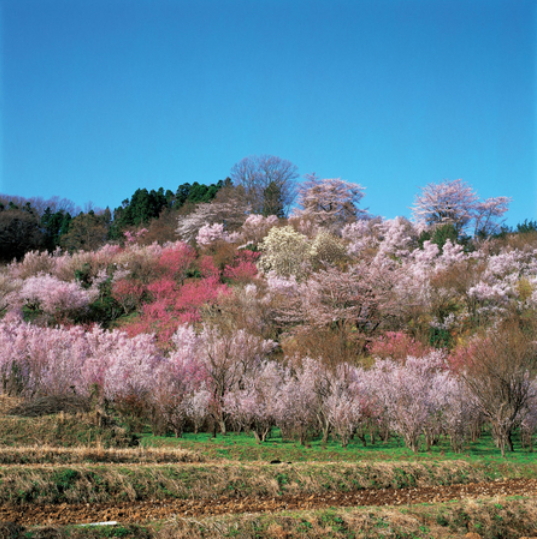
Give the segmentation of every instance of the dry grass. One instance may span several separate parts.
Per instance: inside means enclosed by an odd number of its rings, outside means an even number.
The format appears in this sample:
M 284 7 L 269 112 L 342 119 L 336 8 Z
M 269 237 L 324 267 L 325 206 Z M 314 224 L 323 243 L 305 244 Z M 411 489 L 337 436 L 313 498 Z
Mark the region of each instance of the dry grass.
M 483 480 L 483 473 L 474 469 L 464 462 L 454 462 L 437 464 L 409 463 L 366 465 L 343 463 L 304 463 L 292 465 L 281 465 L 226 463 L 195 464 L 186 462 L 180 465 L 154 464 L 113 464 L 104 466 L 90 465 L 18 466 L 14 465 L 0 468 L 0 503 L 62 503 L 119 502 L 145 500 L 159 501 L 169 498 L 192 499 L 208 499 L 220 497 L 275 496 L 283 493 L 294 494 L 314 494 L 343 491 L 355 491 L 366 488 L 377 488 L 421 486 L 455 483 L 476 482 Z
M 54 414 L 63 413 L 68 413 L 72 414 L 79 413 L 88 413 L 91 409 L 91 404 L 89 399 L 78 395 L 52 395 L 37 398 L 30 401 L 24 401 L 7 410 L 7 414 L 25 417 L 37 417 Z
M 7 415 L 8 411 L 20 405 L 23 401 L 21 398 L 13 397 L 4 394 L 0 394 L 0 416 Z
M 200 454 L 187 450 L 180 449 L 148 448 L 139 447 L 135 448 L 105 448 L 101 446 L 71 447 L 39 446 L 0 447 L 0 464 L 6 465 L 35 464 L 66 464 L 89 463 L 136 463 L 140 464 L 157 463 L 169 463 L 204 462 L 204 457 Z
M 402 508 L 395 507 L 342 509 L 336 508 L 320 511 L 306 511 L 259 515 L 248 514 L 197 519 L 179 518 L 167 523 L 154 533 L 154 539 L 202 539 L 218 537 L 234 537 L 238 539 L 312 539 L 330 538 L 337 539 L 387 539 L 408 538 L 463 539 L 471 532 L 477 533 L 483 539 L 518 539 L 522 536 L 535 536 L 537 532 L 537 500 L 496 498 L 477 502 L 471 500 L 444 504 L 409 506 Z
M 331 508 L 327 510 L 283 512 L 271 514 L 245 514 L 214 517 L 180 518 L 147 526 L 131 525 L 120 525 L 113 527 L 98 527 L 78 526 L 34 528 L 25 529 L 20 525 L 0 523 L 0 536 L 15 539 L 100 539 L 106 537 L 122 537 L 130 539 L 204 539 L 226 537 L 241 539 L 408 539 L 463 539 L 471 536 L 486 539 L 518 539 L 537 535 L 537 501 L 533 499 L 494 498 L 480 501 L 466 500 L 454 503 L 434 504 L 399 507 L 381 507 Z
M 83 413 L 71 414 L 59 413 L 61 414 L 47 415 L 35 417 L 0 416 L 0 441 L 3 446 L 19 447 L 32 445 L 68 447 L 85 446 L 123 447 L 130 447 L 137 444 L 137 439 L 131 435 L 124 429 L 110 421 L 103 422 L 93 413 Z

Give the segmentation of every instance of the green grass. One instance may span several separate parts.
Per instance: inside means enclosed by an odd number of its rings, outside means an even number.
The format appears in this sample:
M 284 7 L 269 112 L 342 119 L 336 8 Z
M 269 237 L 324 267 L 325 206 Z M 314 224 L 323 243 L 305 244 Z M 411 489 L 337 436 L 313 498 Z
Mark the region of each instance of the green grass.
M 140 442 L 145 447 L 174 447 L 199 452 L 208 460 L 221 459 L 246 462 L 253 461 L 312 462 L 391 462 L 404 461 L 408 462 L 464 460 L 481 468 L 486 468 L 488 477 L 537 477 L 537 454 L 520 448 L 515 438 L 515 451 L 502 457 L 499 449 L 495 447 L 490 433 L 485 433 L 477 442 L 469 443 L 461 454 L 452 451 L 447 440 L 443 440 L 428 451 L 413 452 L 405 447 L 401 439 L 393 436 L 387 443 L 379 441 L 373 445 L 364 446 L 360 441 L 352 441 L 346 448 L 342 448 L 338 441 L 331 440 L 324 445 L 320 439 L 312 440 L 306 447 L 294 441 L 283 440 L 279 431 L 275 430 L 273 435 L 266 443 L 258 444 L 252 435 L 245 433 L 228 433 L 214 438 L 208 433 L 185 433 L 182 438 L 159 437 L 146 433 L 142 435 Z

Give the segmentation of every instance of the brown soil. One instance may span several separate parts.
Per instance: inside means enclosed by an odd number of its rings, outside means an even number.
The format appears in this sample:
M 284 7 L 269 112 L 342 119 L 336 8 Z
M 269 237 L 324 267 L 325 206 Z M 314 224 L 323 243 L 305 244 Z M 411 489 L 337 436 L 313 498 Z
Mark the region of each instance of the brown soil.
M 173 499 L 163 502 L 136 502 L 101 504 L 81 504 L 0 506 L 0 521 L 16 523 L 29 526 L 60 525 L 118 521 L 124 523 L 141 523 L 169 518 L 175 515 L 193 517 L 238 513 L 271 512 L 285 510 L 303 510 L 342 506 L 374 506 L 411 504 L 431 502 L 435 503 L 459 499 L 517 495 L 534 497 L 537 493 L 537 479 L 511 479 L 484 483 L 399 489 L 370 489 L 347 493 L 341 492 L 328 493 L 320 495 L 287 495 L 264 497 L 245 497 L 241 498 L 223 497 L 215 499 L 192 500 L 177 500 Z

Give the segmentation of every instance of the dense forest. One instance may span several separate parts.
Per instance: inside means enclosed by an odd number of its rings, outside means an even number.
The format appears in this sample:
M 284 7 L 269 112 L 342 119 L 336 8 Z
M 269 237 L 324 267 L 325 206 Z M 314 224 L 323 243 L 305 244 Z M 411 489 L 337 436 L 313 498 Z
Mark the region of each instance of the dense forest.
M 0 194 L 0 260 L 6 262 L 21 258 L 27 252 L 34 250 L 45 250 L 52 252 L 58 248 L 70 251 L 96 249 L 108 242 L 122 239 L 124 232 L 143 226 L 149 226 L 154 220 L 153 227 L 166 228 L 165 223 L 174 221 L 179 213 L 191 211 L 195 205 L 212 201 L 221 188 L 230 185 L 230 179 L 208 185 L 202 185 L 196 182 L 180 184 L 175 192 L 161 188 L 157 190 L 138 189 L 118 207 L 112 211 L 108 208 L 101 210 L 89 209 L 83 212 L 70 200 L 57 197 L 48 200 L 10 196 Z M 165 241 L 166 231 L 154 234 L 157 241 Z M 173 237 L 173 225 L 167 233 Z

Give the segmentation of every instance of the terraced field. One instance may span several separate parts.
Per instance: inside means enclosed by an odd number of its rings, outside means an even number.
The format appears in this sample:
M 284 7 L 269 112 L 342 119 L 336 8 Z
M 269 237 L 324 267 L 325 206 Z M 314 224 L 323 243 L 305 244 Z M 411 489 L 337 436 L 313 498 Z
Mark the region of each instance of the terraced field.
M 345 450 L 313 444 L 312 448 L 275 440 L 266 445 L 254 445 L 246 435 L 230 435 L 216 439 L 190 435 L 182 439 L 145 437 L 139 447 L 102 447 L 101 443 L 24 446 L 18 440 L 0 448 L 0 538 L 50 539 L 118 537 L 148 539 L 229 537 L 250 538 L 410 538 L 465 537 L 471 532 L 484 539 L 537 537 L 537 469 L 531 453 L 518 452 L 516 458 L 504 460 L 495 457 L 493 448 L 482 447 L 458 456 L 439 451 L 414 455 L 396 448 L 351 447 Z M 48 426 L 76 420 L 72 418 L 48 416 Z M 32 426 L 26 419 L 20 423 L 19 435 Z M 14 417 L 4 419 L 12 430 Z M 72 433 L 59 441 L 72 440 Z M 37 417 L 35 426 L 46 419 Z M 78 423 L 84 424 L 83 417 L 77 416 Z

